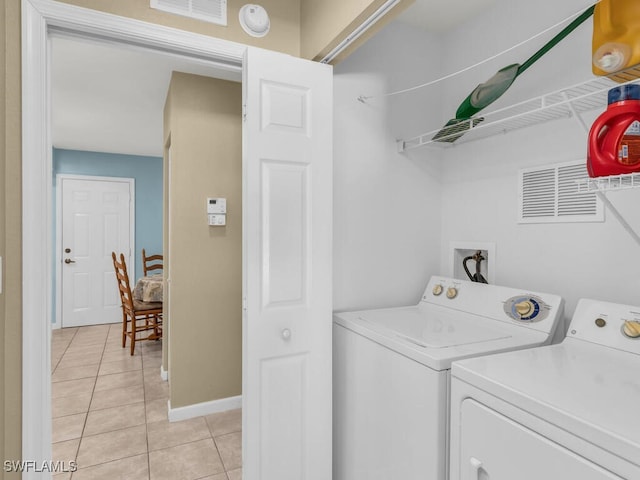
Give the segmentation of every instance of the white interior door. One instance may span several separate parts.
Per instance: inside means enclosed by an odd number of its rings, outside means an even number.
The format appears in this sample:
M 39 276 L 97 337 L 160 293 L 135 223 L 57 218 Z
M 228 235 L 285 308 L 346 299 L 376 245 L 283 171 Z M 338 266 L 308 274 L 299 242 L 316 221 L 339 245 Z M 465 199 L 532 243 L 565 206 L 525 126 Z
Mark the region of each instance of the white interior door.
M 244 232 L 243 279 L 244 284 L 243 347 L 243 477 L 250 480 L 329 480 L 331 476 L 331 435 L 332 239 L 332 67 L 250 47 L 246 53 L 243 84 L 245 109 L 243 159 Z
M 62 177 L 59 182 L 61 205 L 61 241 L 58 247 L 60 251 L 62 318 L 63 327 L 121 322 L 121 312 L 111 253 L 125 253 L 130 276 L 133 282 L 133 267 L 131 251 L 132 237 L 132 211 L 133 179 L 97 179 Z

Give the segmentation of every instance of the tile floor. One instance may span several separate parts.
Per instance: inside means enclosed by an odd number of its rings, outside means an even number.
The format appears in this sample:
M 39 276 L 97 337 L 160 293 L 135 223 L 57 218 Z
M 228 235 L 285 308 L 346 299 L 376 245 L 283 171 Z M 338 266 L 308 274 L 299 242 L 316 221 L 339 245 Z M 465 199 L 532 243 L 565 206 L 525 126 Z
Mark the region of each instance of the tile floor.
M 129 356 L 129 348 L 121 348 L 121 324 L 55 329 L 52 335 L 52 407 L 53 461 L 77 461 L 77 472 L 55 474 L 55 480 L 99 480 L 104 479 L 143 480 L 240 480 L 242 476 L 241 461 L 241 411 L 237 410 L 171 423 L 167 420 L 168 383 L 160 378 L 161 342 L 144 341 L 136 344 L 135 356 Z

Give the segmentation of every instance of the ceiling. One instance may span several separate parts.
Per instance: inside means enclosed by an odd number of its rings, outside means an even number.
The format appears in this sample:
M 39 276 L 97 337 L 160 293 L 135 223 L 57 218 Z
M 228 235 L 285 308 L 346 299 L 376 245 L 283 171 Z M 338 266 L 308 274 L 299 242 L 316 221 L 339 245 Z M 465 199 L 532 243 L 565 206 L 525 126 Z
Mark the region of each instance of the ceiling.
M 163 111 L 172 71 L 184 72 L 236 81 L 241 81 L 241 73 L 198 59 L 190 59 L 146 49 L 94 41 L 67 36 L 53 35 L 51 72 L 52 108 L 51 118 L 53 146 L 57 148 L 153 156 L 163 156 Z
M 428 30 L 433 32 L 440 33 L 450 30 L 462 23 L 478 15 L 478 14 L 496 4 L 500 0 L 416 0 L 414 4 L 397 17 L 399 21 Z
M 237 81 L 241 81 L 241 74 L 214 64 L 196 59 L 186 60 L 180 57 L 144 49 L 55 34 L 52 38 L 51 86 L 52 90 L 52 143 L 57 148 L 155 156 L 163 156 L 163 110 L 172 70 Z M 500 0 L 416 0 L 414 4 L 398 17 L 399 21 L 439 33 L 453 28 Z

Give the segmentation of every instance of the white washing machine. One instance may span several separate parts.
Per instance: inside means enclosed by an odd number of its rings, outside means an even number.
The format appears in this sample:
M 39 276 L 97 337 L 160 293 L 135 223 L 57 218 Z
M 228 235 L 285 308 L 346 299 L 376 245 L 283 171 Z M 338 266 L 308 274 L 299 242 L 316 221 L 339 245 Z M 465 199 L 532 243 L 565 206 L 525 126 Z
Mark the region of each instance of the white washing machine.
M 591 300 L 581 300 L 578 304 L 565 340 L 560 344 L 458 362 L 452 366 L 451 443 L 451 479 L 530 480 L 569 480 L 640 479 L 640 308 Z
M 449 371 L 453 360 L 542 345 L 550 342 L 563 313 L 563 300 L 558 296 L 451 279 L 435 276 L 429 281 L 421 301 L 415 306 L 334 314 L 334 463 L 333 480 L 444 480 L 447 476 L 448 455 Z

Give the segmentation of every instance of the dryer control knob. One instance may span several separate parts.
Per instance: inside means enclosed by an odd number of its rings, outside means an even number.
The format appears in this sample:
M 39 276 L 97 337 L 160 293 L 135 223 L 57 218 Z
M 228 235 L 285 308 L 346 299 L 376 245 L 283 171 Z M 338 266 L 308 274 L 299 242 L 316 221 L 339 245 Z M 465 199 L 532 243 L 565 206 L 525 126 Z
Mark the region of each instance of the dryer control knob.
M 640 338 L 640 321 L 625 321 L 623 325 L 623 332 L 627 337 L 634 338 Z
M 452 299 L 456 297 L 458 293 L 458 291 L 456 287 L 449 287 L 447 290 L 446 294 L 447 298 Z
M 443 291 L 443 286 L 440 284 L 436 284 L 438 285 L 435 285 L 432 291 L 433 295 L 435 296 L 439 296 Z
M 515 309 L 518 314 L 520 317 L 524 317 L 529 315 L 533 310 L 534 306 L 531 301 L 527 300 L 515 304 Z

